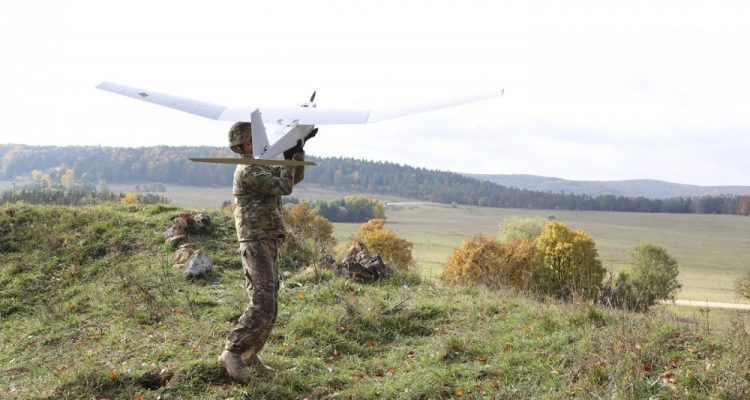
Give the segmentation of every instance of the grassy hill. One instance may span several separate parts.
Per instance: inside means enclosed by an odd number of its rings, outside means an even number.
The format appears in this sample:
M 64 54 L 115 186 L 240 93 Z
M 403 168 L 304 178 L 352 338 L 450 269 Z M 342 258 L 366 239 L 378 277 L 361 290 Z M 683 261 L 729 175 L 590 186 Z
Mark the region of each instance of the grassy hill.
M 374 285 L 357 284 L 325 273 L 320 280 L 300 274 L 282 283 L 279 320 L 263 355 L 266 362 L 280 370 L 277 375 L 260 375 L 245 385 L 232 383 L 215 363 L 226 334 L 245 305 L 244 282 L 236 257 L 231 217 L 219 211 L 209 213 L 216 226 L 210 233 L 191 236 L 222 268 L 192 282 L 170 266 L 171 251 L 162 242 L 161 233 L 179 209 L 167 206 L 105 205 L 79 208 L 13 205 L 0 208 L 0 397 L 67 399 L 95 398 L 126 399 L 178 399 L 467 398 L 710 398 L 742 399 L 750 395 L 750 348 L 747 319 L 736 317 L 726 330 L 708 332 L 705 325 L 664 312 L 646 315 L 603 309 L 587 304 L 561 304 L 473 287 L 446 287 L 413 274 L 402 274 Z M 159 385 L 158 372 L 165 369 L 174 375 L 164 387 Z

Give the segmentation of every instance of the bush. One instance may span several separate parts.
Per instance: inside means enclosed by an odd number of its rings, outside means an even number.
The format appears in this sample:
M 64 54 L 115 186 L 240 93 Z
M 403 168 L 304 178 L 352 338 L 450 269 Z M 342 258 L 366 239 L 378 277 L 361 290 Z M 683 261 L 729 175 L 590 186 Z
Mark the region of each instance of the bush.
M 352 242 L 360 241 L 365 244 L 371 253 L 380 255 L 384 262 L 392 264 L 398 269 L 406 269 L 414 265 L 412 254 L 412 250 L 413 244 L 407 240 L 399 238 L 395 232 L 383 229 L 384 223 L 384 219 L 372 219 L 361 226 Z
M 678 272 L 678 262 L 669 255 L 663 247 L 644 242 L 631 250 L 631 265 L 629 269 L 622 270 L 614 277 L 610 277 L 599 296 L 600 302 L 606 305 L 633 311 L 645 311 L 659 300 L 673 300 L 676 293 L 681 286 L 677 280 Z
M 464 241 L 460 247 L 453 250 L 444 267 L 440 278 L 447 283 L 460 284 L 483 284 L 491 288 L 508 287 L 519 289 L 527 289 L 530 275 L 533 266 L 536 250 L 533 241 L 522 239 L 508 243 L 499 241 L 484 235 L 478 235 Z
M 529 240 L 533 240 L 538 237 L 542 230 L 546 221 L 541 217 L 523 218 L 515 216 L 509 218 L 500 224 L 500 233 L 499 238 L 501 241 L 510 242 L 521 239 Z
M 556 221 L 551 221 L 546 223 L 542 231 L 535 241 L 536 249 L 535 264 L 532 274 L 532 288 L 539 293 L 565 299 L 569 299 L 575 295 L 588 299 L 595 299 L 601 285 L 605 272 L 598 257 L 594 241 L 582 231 L 573 231 L 560 222 Z
M 747 274 L 740 278 L 737 284 L 738 293 L 742 296 L 748 299 L 750 299 L 750 273 Z
M 373 219 L 385 219 L 385 205 L 377 199 L 368 198 L 361 195 L 351 195 L 339 200 L 323 201 L 314 202 L 314 207 L 318 213 L 331 221 L 338 222 L 364 222 Z
M 288 237 L 280 245 L 280 269 L 295 270 L 313 263 L 321 261 L 329 257 L 335 244 L 335 240 L 333 236 L 333 226 L 329 221 L 319 215 L 305 201 L 284 208 L 284 219 Z

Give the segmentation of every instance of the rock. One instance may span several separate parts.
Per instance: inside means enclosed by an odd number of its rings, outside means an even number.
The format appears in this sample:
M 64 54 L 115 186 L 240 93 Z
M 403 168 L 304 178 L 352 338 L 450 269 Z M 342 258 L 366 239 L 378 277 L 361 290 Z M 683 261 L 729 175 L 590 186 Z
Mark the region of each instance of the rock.
M 172 225 L 164 231 L 163 235 L 165 239 L 168 239 L 174 236 L 177 228 L 176 227 L 175 225 Z
M 138 378 L 137 383 L 143 388 L 151 390 L 155 390 L 160 388 L 166 386 L 175 374 L 172 370 L 165 368 L 160 370 L 147 372 L 142 375 Z
M 364 282 L 374 281 L 382 278 L 390 274 L 395 269 L 392 265 L 384 263 L 380 255 L 371 256 L 364 243 L 357 243 L 349 249 L 347 258 L 340 263 L 335 265 L 336 271 L 343 276 Z
M 289 271 L 283 271 L 282 275 L 283 279 L 287 279 L 291 278 L 293 274 Z
M 212 268 L 212 263 L 210 259 L 206 253 L 199 249 L 192 254 L 192 255 L 188 261 L 184 271 L 187 278 L 193 278 L 203 274 L 211 270 Z
M 173 259 L 173 263 L 177 266 L 181 267 L 186 264 L 196 250 L 196 246 L 192 243 L 187 243 L 180 246 L 175 253 Z
M 168 239 L 172 237 L 183 235 L 186 233 L 185 228 L 177 225 L 173 225 L 166 229 L 163 234 L 165 239 Z
M 203 232 L 208 231 L 211 225 L 211 221 L 209 216 L 204 214 L 198 214 L 193 217 L 193 224 L 188 226 L 188 230 L 192 232 Z
M 193 219 L 190 215 L 189 213 L 182 213 L 177 217 L 175 217 L 172 221 L 173 223 L 176 227 L 185 229 L 190 225 L 194 224 L 194 220 Z
M 173 247 L 174 248 L 176 248 L 179 244 L 187 239 L 187 236 L 183 234 L 184 235 L 179 235 L 170 237 L 166 239 L 165 243 Z

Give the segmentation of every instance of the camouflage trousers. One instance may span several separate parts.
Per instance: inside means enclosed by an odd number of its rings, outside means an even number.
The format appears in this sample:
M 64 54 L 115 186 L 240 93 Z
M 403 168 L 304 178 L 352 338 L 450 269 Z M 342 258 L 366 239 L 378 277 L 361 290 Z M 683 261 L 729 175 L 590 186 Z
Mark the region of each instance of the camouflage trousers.
M 250 352 L 257 353 L 262 349 L 270 334 L 277 317 L 279 281 L 277 267 L 277 240 L 271 239 L 262 239 L 248 242 L 241 242 L 239 251 L 241 256 L 246 282 L 246 288 L 249 298 L 249 304 L 236 326 L 229 332 L 225 345 L 225 350 L 240 354 Z

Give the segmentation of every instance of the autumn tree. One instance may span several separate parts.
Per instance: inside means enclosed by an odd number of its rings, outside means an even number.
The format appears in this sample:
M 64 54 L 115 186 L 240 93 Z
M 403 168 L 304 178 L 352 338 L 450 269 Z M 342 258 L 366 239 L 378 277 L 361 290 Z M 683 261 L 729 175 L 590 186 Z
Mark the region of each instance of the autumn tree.
M 132 192 L 128 192 L 120 199 L 121 204 L 136 204 L 140 201 L 138 201 L 138 197 L 133 193 Z
M 379 254 L 386 263 L 392 264 L 398 269 L 406 269 L 414 265 L 412 254 L 413 243 L 399 237 L 395 232 L 384 229 L 384 219 L 373 219 L 361 225 L 352 242 L 362 242 L 372 253 Z
M 602 284 L 605 271 L 598 256 L 594 241 L 584 232 L 580 230 L 576 231 L 570 229 L 562 223 L 557 221 L 551 221 L 546 223 L 540 234 L 535 241 L 536 248 L 535 265 L 532 275 L 532 286 L 534 290 L 540 293 L 566 299 L 578 296 L 588 299 L 594 298 Z
M 750 215 L 750 196 L 739 196 L 737 199 L 737 214 L 742 215 L 746 216 Z

